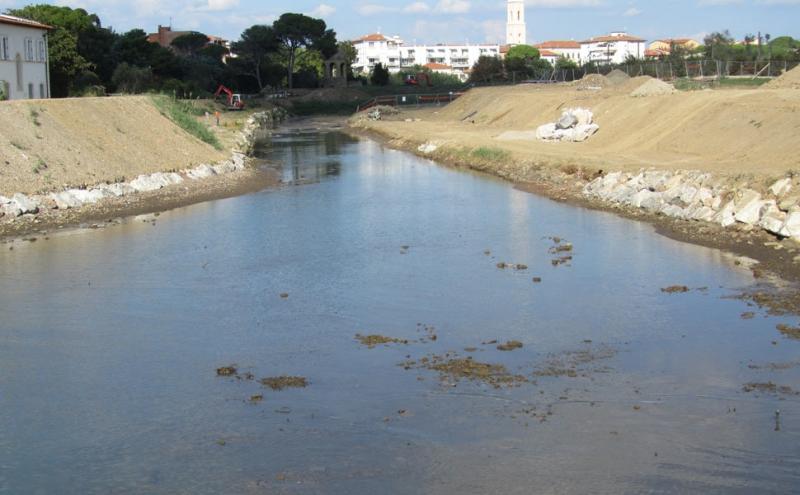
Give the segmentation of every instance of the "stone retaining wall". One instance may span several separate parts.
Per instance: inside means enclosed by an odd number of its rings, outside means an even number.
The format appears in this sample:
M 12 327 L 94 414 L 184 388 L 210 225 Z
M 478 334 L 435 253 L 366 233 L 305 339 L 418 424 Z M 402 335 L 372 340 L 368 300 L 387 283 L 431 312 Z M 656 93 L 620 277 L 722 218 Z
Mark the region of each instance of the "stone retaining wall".
M 598 178 L 588 183 L 583 190 L 584 195 L 616 205 L 624 205 L 680 219 L 712 222 L 727 227 L 737 224 L 765 230 L 779 237 L 800 240 L 800 193 L 800 181 L 792 177 L 780 179 L 762 192 L 750 184 L 729 179 L 715 178 L 710 174 L 697 171 L 670 171 L 642 170 L 637 174 L 614 172 Z

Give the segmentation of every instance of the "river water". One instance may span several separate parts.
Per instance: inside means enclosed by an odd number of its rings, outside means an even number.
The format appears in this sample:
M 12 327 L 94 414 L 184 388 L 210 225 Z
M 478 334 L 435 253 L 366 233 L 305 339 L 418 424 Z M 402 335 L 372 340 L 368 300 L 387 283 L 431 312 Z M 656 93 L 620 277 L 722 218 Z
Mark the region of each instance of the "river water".
M 742 390 L 745 383 L 773 383 L 800 389 L 800 342 L 782 337 L 775 325 L 794 321 L 771 317 L 728 295 L 754 283 L 751 274 L 723 253 L 659 237 L 647 224 L 557 203 L 482 176 L 440 167 L 426 160 L 336 133 L 296 132 L 276 136 L 265 158 L 282 166 L 283 188 L 165 212 L 153 222 L 134 219 L 106 229 L 78 231 L 0 247 L 0 494 L 252 493 L 341 494 L 410 493 L 796 493 L 800 484 L 800 398 L 792 394 Z M 419 365 L 424 359 L 473 358 L 473 362 L 501 364 L 522 380 L 511 388 L 442 374 Z M 306 376 L 308 387 L 273 391 L 256 380 L 280 375 Z M 355 334 L 379 334 L 409 341 L 368 348 L 354 339 Z M 525 346 L 505 353 L 487 342 L 513 340 Z M 216 376 L 216 368 L 236 364 L 240 378 Z M 669 295 L 660 288 L 680 284 L 693 290 Z M 499 262 L 528 265 L 526 270 L 497 268 Z M 570 242 L 574 250 L 551 254 L 550 249 Z M 567 255 L 573 258 L 555 267 L 553 259 Z

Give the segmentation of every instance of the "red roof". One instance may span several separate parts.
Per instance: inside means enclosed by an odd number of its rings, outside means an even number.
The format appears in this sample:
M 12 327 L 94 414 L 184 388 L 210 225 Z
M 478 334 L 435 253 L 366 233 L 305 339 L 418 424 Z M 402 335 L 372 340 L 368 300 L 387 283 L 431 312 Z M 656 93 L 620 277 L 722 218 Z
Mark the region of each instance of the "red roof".
M 448 65 L 444 64 L 436 63 L 429 63 L 424 65 L 424 67 L 433 70 L 452 70 L 452 67 Z
M 646 49 L 644 53 L 645 57 L 655 58 L 659 58 L 663 55 L 668 55 L 670 51 Z
M 674 44 L 681 45 L 686 44 L 694 40 L 687 38 L 676 38 L 674 39 L 661 39 L 656 41 L 658 41 L 670 44 Z
M 614 42 L 618 41 L 637 42 L 644 42 L 644 39 L 629 35 L 623 35 L 615 36 L 608 35 L 604 36 L 600 36 L 591 38 L 589 40 L 581 41 L 580 44 L 585 44 L 601 42 Z
M 35 28 L 46 30 L 51 30 L 55 29 L 54 27 L 37 22 L 31 20 L 13 16 L 7 15 L 0 15 L 0 23 Z
M 371 34 L 363 36 L 357 40 L 355 41 L 358 42 L 368 42 L 383 41 L 387 41 L 387 39 L 384 35 L 377 33 L 375 34 Z
M 580 49 L 580 43 L 576 41 L 564 41 L 557 40 L 553 41 L 546 41 L 533 46 L 542 49 Z
M 544 49 L 540 49 L 539 52 L 541 57 L 559 57 L 560 55 L 556 53 L 549 50 Z

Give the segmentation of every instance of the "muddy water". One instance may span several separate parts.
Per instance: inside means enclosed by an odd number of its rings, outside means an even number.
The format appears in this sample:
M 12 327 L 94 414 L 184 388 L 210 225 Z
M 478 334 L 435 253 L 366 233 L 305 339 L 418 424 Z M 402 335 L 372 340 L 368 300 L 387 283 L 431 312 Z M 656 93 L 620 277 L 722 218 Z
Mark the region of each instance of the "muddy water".
M 656 236 L 647 225 L 548 201 L 486 178 L 446 169 L 417 158 L 336 133 L 278 136 L 267 158 L 282 163 L 285 188 L 173 210 L 152 222 L 132 221 L 120 226 L 0 246 L 0 493 L 342 493 L 790 493 L 800 486 L 800 396 L 744 390 L 750 381 L 800 388 L 800 342 L 782 337 L 775 324 L 797 322 L 770 316 L 724 296 L 754 283 L 749 273 L 721 253 Z M 503 366 L 522 380 L 510 389 L 445 375 L 421 366 L 422 358 L 447 354 Z M 273 391 L 256 380 L 281 375 L 307 377 L 308 387 Z M 357 333 L 410 341 L 367 347 L 354 338 Z M 554 235 L 573 245 L 573 251 L 550 255 Z M 519 340 L 524 347 L 508 352 L 498 351 L 492 341 Z M 216 368 L 236 364 L 240 377 L 217 377 Z M 661 288 L 678 284 L 692 291 L 667 294 Z M 528 265 L 526 270 L 496 268 L 499 262 Z M 551 260 L 566 254 L 573 259 L 555 267 Z

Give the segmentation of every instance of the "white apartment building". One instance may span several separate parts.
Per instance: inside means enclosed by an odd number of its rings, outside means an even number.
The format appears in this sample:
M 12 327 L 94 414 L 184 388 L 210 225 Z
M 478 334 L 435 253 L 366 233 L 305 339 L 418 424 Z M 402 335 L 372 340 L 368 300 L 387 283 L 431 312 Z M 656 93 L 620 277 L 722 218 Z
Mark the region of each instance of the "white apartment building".
M 618 64 L 622 63 L 629 57 L 640 59 L 645 57 L 646 46 L 645 40 L 624 32 L 613 32 L 608 35 L 594 37 L 588 40 L 580 41 L 580 60 L 582 64 L 590 63 L 609 64 Z
M 403 69 L 431 64 L 452 67 L 452 73 L 464 77 L 481 56 L 500 57 L 500 46 L 488 44 L 466 44 L 406 45 L 400 37 L 387 37 L 381 34 L 370 34 L 352 42 L 357 51 L 356 61 L 353 66 L 354 72 L 368 74 L 379 62 L 391 72 L 396 73 Z
M 0 15 L 0 91 L 5 99 L 15 100 L 20 99 L 50 98 L 49 76 L 49 59 L 47 35 L 51 27 L 29 20 L 6 15 Z

